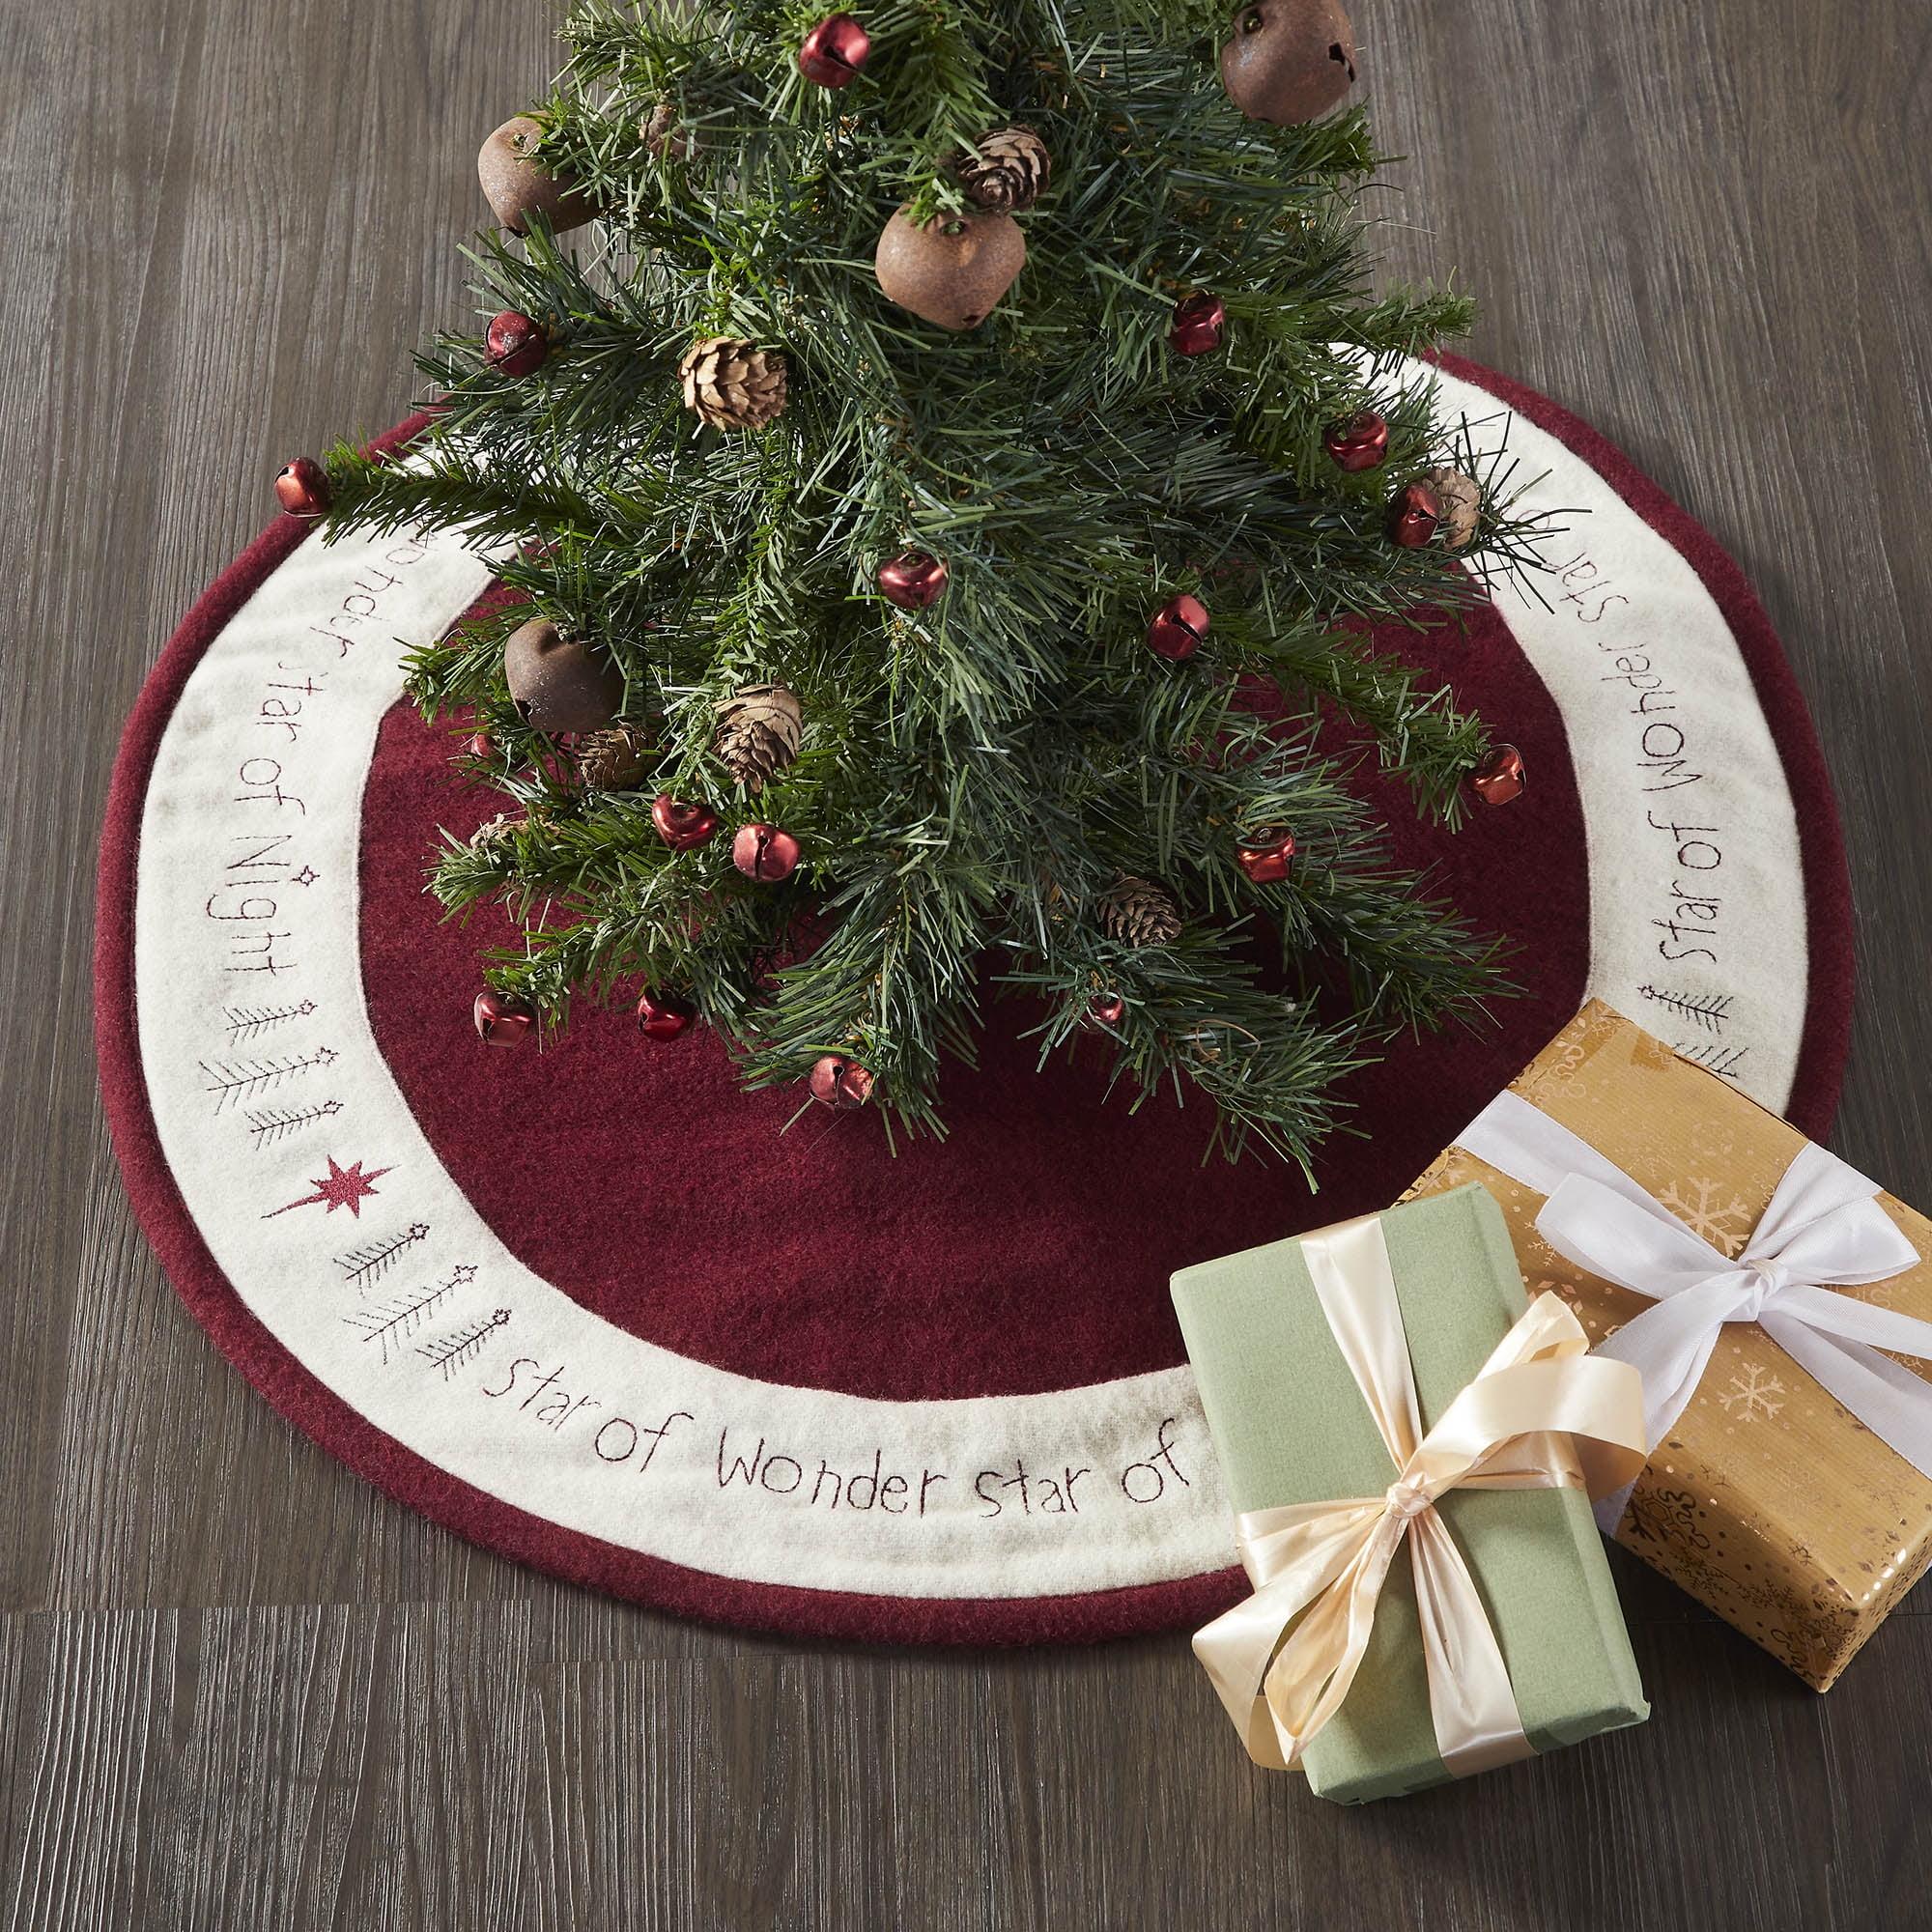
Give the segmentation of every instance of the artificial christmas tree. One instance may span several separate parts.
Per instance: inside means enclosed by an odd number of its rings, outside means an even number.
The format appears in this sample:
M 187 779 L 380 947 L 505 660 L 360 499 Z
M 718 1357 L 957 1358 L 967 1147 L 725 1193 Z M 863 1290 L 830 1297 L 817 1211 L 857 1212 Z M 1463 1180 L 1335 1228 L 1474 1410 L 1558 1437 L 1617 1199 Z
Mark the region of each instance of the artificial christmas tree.
M 768 4 L 634 10 L 596 0 L 570 16 L 565 82 L 485 153 L 498 217 L 528 232 L 481 247 L 483 315 L 541 319 L 542 360 L 519 374 L 481 337 L 447 336 L 420 359 L 440 406 L 407 466 L 334 452 L 326 483 L 331 528 L 466 525 L 500 562 L 510 604 L 412 661 L 413 696 L 493 748 L 466 776 L 497 783 L 524 815 L 513 852 L 452 846 L 434 881 L 450 908 L 497 897 L 527 927 L 522 956 L 492 962 L 493 992 L 554 1028 L 579 991 L 685 1005 L 733 1041 L 753 1085 L 800 1081 L 911 1129 L 937 1127 L 943 1057 L 970 1058 L 985 989 L 1025 988 L 997 1023 L 1039 1030 L 1044 1053 L 1102 1027 L 1122 1076 L 1205 1095 L 1229 1152 L 1256 1138 L 1299 1160 L 1337 1118 L 1333 1085 L 1378 1034 L 1468 1013 L 1494 982 L 1493 949 L 1384 859 L 1374 814 L 1342 782 L 1351 760 L 1401 774 L 1424 812 L 1456 819 L 1492 754 L 1482 726 L 1365 636 L 1381 619 L 1470 602 L 1525 546 L 1494 477 L 1401 363 L 1468 319 L 1459 296 L 1370 292 L 1356 194 L 1378 160 L 1359 108 L 1285 128 L 1271 123 L 1335 106 L 1352 78 L 1353 40 L 1333 2 L 1229 16 L 1195 0 L 975 0 L 818 21 Z M 580 754 L 546 734 L 630 727 L 621 779 L 599 739 Z M 1479 501 L 1420 518 L 1440 471 L 1471 476 Z M 599 224 L 568 250 L 554 231 L 590 208 Z

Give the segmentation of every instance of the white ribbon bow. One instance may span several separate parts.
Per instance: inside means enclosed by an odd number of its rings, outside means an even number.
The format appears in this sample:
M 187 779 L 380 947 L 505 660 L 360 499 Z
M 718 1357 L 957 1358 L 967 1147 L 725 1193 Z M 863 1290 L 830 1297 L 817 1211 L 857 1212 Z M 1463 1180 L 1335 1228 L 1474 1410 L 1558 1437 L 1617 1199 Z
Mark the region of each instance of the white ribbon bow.
M 1579 1267 L 1655 1300 L 1594 1352 L 1634 1365 L 1642 1374 L 1648 1444 L 1653 1451 L 1690 1402 L 1726 1322 L 1755 1322 L 1848 1410 L 1918 1471 L 1932 1479 L 1932 1386 L 1877 1350 L 1932 1360 L 1932 1323 L 1829 1291 L 1895 1277 L 1921 1258 L 1875 1201 L 1878 1185 L 1816 1144 L 1806 1143 L 1784 1175 L 1740 1257 L 1733 1261 L 1708 1242 L 1596 1150 L 1517 1094 L 1504 1092 L 1459 1140 L 1462 1148 L 1548 1198 L 1535 1225 L 1546 1242 Z M 1629 1492 L 1599 1504 L 1599 1521 L 1613 1532 Z

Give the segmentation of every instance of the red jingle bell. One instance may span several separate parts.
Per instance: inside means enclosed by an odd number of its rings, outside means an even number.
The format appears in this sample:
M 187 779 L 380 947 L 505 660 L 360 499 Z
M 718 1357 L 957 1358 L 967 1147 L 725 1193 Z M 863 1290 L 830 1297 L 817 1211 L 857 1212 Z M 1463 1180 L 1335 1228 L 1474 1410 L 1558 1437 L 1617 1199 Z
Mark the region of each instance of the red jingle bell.
M 1122 996 L 1115 992 L 1096 993 L 1087 1004 L 1088 1018 L 1100 1027 L 1117 1028 L 1124 1015 L 1126 1004 Z
M 1416 481 L 1405 487 L 1392 501 L 1389 514 L 1389 536 L 1401 548 L 1417 549 L 1426 547 L 1435 536 L 1441 515 L 1440 499 L 1428 485 Z
M 485 357 L 490 365 L 505 375 L 520 378 L 533 374 L 546 360 L 550 345 L 544 327 L 532 318 L 518 311 L 508 310 L 499 313 L 489 323 L 485 340 Z
M 327 511 L 331 499 L 328 479 L 321 464 L 311 457 L 304 456 L 291 461 L 275 475 L 274 488 L 279 504 L 286 514 L 302 517 L 317 517 Z
M 1521 795 L 1525 787 L 1525 768 L 1522 754 L 1515 746 L 1501 746 L 1489 762 L 1471 774 L 1471 786 L 1484 803 L 1492 806 L 1507 804 Z
M 814 1099 L 843 1112 L 864 1106 L 871 1095 L 874 1080 L 872 1073 L 857 1062 L 843 1055 L 834 1054 L 822 1057 L 814 1065 L 809 1077 L 809 1088 Z
M 1347 419 L 1331 425 L 1323 437 L 1323 445 L 1332 461 L 1345 472 L 1355 473 L 1378 468 L 1386 458 L 1390 427 L 1380 412 L 1365 410 Z
M 935 604 L 946 592 L 949 582 L 949 572 L 944 562 L 923 551 L 909 551 L 887 561 L 877 571 L 877 582 L 882 595 L 892 604 L 903 610 L 923 610 Z
M 1202 603 L 1191 595 L 1183 593 L 1172 598 L 1156 612 L 1149 627 L 1146 640 L 1149 648 L 1161 657 L 1177 661 L 1191 657 L 1210 629 L 1209 613 Z
M 1207 293 L 1198 293 L 1176 303 L 1169 336 L 1170 346 L 1179 355 L 1191 357 L 1208 353 L 1220 347 L 1224 338 L 1226 322 L 1225 304 L 1219 297 Z
M 813 83 L 833 90 L 847 87 L 864 68 L 870 52 L 869 37 L 856 18 L 846 14 L 837 14 L 820 22 L 806 37 L 797 55 L 798 71 Z
M 1296 843 L 1292 832 L 1282 827 L 1268 827 L 1241 837 L 1236 849 L 1236 863 L 1249 881 L 1261 885 L 1280 883 L 1288 877 Z
M 503 1047 L 521 1044 L 534 1027 L 534 1015 L 524 1003 L 507 999 L 491 989 L 486 989 L 477 996 L 473 1006 L 473 1020 L 478 1037 L 487 1045 Z
M 666 844 L 675 851 L 691 850 L 705 844 L 718 832 L 720 822 L 715 812 L 703 804 L 678 801 L 667 793 L 655 797 L 651 810 L 653 824 Z
M 746 876 L 762 883 L 778 883 L 789 878 L 800 862 L 800 847 L 796 838 L 784 831 L 767 824 L 753 822 L 741 827 L 735 835 L 732 847 L 733 865 Z
M 495 750 L 494 743 L 487 733 L 479 731 L 471 736 L 468 742 L 467 751 L 471 757 L 481 760 L 492 758 Z
M 687 1032 L 696 1017 L 696 1009 L 692 1002 L 679 996 L 646 990 L 639 999 L 636 1011 L 639 1030 L 647 1038 L 668 1041 L 677 1038 Z

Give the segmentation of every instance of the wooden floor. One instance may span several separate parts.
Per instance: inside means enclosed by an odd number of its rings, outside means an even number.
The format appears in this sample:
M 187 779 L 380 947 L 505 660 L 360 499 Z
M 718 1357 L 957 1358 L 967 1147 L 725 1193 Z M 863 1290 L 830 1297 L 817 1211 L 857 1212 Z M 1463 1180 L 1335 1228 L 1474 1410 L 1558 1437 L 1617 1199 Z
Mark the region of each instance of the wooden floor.
M 88 1036 L 92 859 L 118 725 L 179 614 L 264 519 L 267 472 L 286 454 L 401 413 L 411 342 L 461 307 L 456 242 L 478 216 L 472 151 L 551 70 L 542 0 L 71 0 L 0 6 L 7 277 L 0 287 L 0 457 L 15 547 L 0 579 L 0 866 L 14 910 L 0 927 L 5 1329 L 0 1413 L 0 1926 L 12 1928 L 1895 1928 L 1932 1925 L 1932 1588 L 1897 1615 L 1827 1700 L 1643 1573 L 1619 1565 L 1655 1718 L 1647 1729 L 1399 1806 L 1339 1811 L 1245 1766 L 1179 1637 L 1075 1654 L 922 1655 L 801 1648 L 689 1628 L 579 1595 L 467 1547 L 366 1489 L 269 1411 L 209 1347 L 171 1294 L 127 1209 L 99 1118 Z M 1861 915 L 1861 1007 L 1838 1148 L 1903 1194 L 1932 1204 L 1932 11 L 1920 0 L 1357 0 L 1365 68 L 1386 144 L 1408 155 L 1389 245 L 1398 267 L 1450 271 L 1487 299 L 1474 353 L 1584 413 L 1709 523 L 1755 576 L 1811 696 L 1846 809 Z

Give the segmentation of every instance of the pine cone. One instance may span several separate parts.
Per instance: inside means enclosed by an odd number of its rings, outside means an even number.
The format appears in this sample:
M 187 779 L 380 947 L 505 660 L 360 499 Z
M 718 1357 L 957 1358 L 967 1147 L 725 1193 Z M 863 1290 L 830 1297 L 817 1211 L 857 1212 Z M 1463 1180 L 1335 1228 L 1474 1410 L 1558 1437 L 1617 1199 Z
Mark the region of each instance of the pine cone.
M 1482 489 L 1474 479 L 1451 468 L 1443 467 L 1428 471 L 1423 480 L 1435 492 L 1440 509 L 1440 526 L 1447 549 L 1458 550 L 1467 547 L 1476 534 L 1482 515 Z
M 774 773 L 789 766 L 797 755 L 802 730 L 802 708 L 796 696 L 784 686 L 776 684 L 748 687 L 717 704 L 719 723 L 712 750 L 735 780 L 755 793 Z
M 980 140 L 974 156 L 961 159 L 956 170 L 969 198 L 982 208 L 1005 212 L 1023 211 L 1032 207 L 1047 185 L 1051 170 L 1050 155 L 1042 139 L 1029 128 L 1013 127 L 991 131 Z
M 1182 920 L 1169 893 L 1159 885 L 1132 875 L 1122 875 L 1102 900 L 1101 913 L 1106 928 L 1113 938 L 1137 948 L 1171 944 L 1182 930 Z
M 639 123 L 639 135 L 647 152 L 655 158 L 690 161 L 696 154 L 696 141 L 691 130 L 681 125 L 677 106 L 669 100 L 659 100 L 648 117 Z
M 469 840 L 469 849 L 478 852 L 489 851 L 508 841 L 528 823 L 526 819 L 498 812 L 493 819 L 477 828 Z
M 575 759 L 578 777 L 587 788 L 602 790 L 630 789 L 646 770 L 648 744 L 646 734 L 637 726 L 620 725 L 589 734 L 576 745 Z
M 702 337 L 688 350 L 679 366 L 684 401 L 709 426 L 723 430 L 758 428 L 770 422 L 782 412 L 786 399 L 786 364 L 783 355 L 736 337 Z

